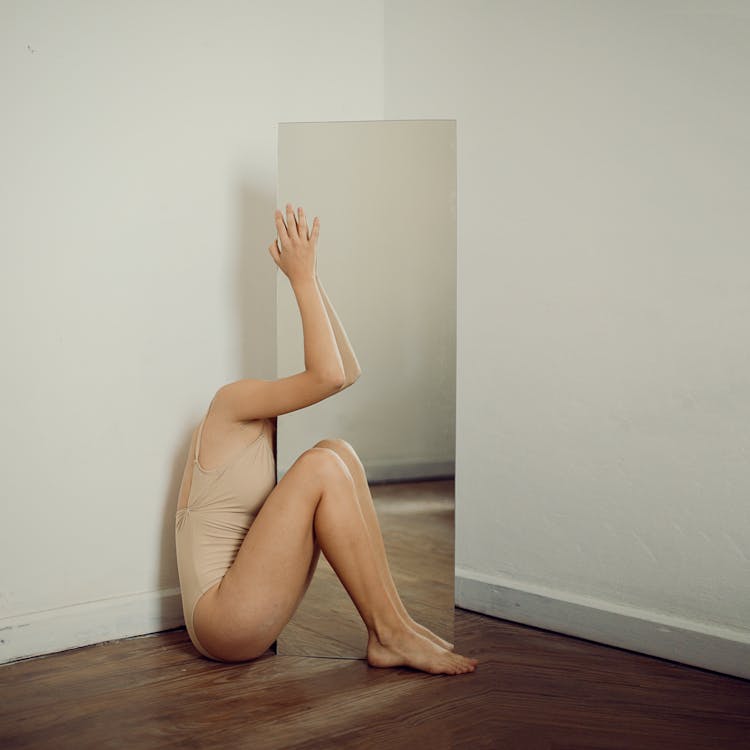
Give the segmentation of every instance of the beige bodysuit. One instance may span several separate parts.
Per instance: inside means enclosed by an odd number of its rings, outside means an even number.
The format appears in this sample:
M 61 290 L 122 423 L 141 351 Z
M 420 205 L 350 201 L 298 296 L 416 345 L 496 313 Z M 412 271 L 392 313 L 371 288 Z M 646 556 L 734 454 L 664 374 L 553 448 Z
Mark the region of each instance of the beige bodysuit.
M 193 620 L 195 606 L 202 594 L 223 578 L 224 574 L 232 564 L 251 524 L 276 483 L 276 474 L 273 447 L 273 425 L 270 419 L 262 419 L 262 433 L 224 465 L 208 470 L 202 469 L 198 459 L 201 435 L 207 413 L 201 422 L 198 432 L 192 470 L 192 482 L 186 507 L 177 510 L 175 520 L 175 541 L 183 610 L 187 631 L 196 649 L 203 655 L 213 659 L 196 637 Z

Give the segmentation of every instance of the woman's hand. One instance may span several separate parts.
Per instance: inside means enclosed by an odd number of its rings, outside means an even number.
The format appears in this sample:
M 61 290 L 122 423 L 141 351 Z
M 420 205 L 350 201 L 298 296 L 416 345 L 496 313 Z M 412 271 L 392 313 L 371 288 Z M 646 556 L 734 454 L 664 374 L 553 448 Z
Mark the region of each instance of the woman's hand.
M 277 265 L 284 273 L 292 284 L 301 279 L 307 278 L 314 279 L 316 272 L 316 247 L 319 234 L 319 218 L 315 217 L 311 231 L 309 231 L 303 209 L 299 207 L 299 218 L 295 217 L 294 209 L 289 202 L 286 206 L 286 224 L 281 210 L 275 210 L 275 221 L 277 229 L 278 240 L 281 244 L 281 251 L 275 239 L 267 249 Z

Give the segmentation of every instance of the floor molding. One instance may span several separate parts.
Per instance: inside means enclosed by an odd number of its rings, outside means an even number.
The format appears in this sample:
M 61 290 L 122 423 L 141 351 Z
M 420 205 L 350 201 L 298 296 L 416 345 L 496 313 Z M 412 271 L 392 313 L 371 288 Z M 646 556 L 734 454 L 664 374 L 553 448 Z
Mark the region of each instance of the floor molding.
M 455 579 L 455 606 L 475 612 L 746 679 L 750 679 L 750 633 L 736 629 L 699 622 L 543 587 L 527 585 L 522 588 L 516 582 L 457 568 Z M 95 644 L 183 627 L 184 623 L 179 587 L 62 607 L 32 614 L 0 619 L 0 664 Z
M 574 595 L 557 589 L 528 585 L 456 567 L 455 602 L 458 607 L 491 616 L 540 628 L 750 680 L 750 632 L 723 626 L 691 620 L 594 598 Z
M 426 479 L 432 480 L 454 478 L 455 474 L 455 462 L 451 460 L 441 461 L 411 459 L 402 461 L 390 460 L 364 460 L 363 464 L 369 484 L 389 482 L 418 481 Z M 281 479 L 289 467 L 278 466 L 277 481 Z
M 104 642 L 159 632 L 184 626 L 180 589 L 172 588 L 163 590 L 116 597 L 46 610 L 41 612 L 0 619 L 0 664 Z

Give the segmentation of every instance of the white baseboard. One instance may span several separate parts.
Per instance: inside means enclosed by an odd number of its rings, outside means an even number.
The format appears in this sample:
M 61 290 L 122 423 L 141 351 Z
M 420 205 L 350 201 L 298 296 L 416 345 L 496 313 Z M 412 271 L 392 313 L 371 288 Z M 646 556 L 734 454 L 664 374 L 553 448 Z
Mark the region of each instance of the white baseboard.
M 396 461 L 392 460 L 380 461 L 363 461 L 365 472 L 369 483 L 417 481 L 424 479 L 432 479 L 453 478 L 455 474 L 455 464 L 454 460 L 439 461 L 417 460 Z M 277 470 L 277 482 L 281 479 L 289 467 L 283 467 L 279 466 Z
M 184 626 L 180 588 L 109 598 L 102 600 L 57 608 L 36 613 L 0 619 L 0 664 L 118 639 L 155 633 Z
M 455 604 L 462 608 L 495 617 L 581 638 L 750 680 L 750 631 L 696 621 L 593 598 L 574 595 L 560 590 L 523 584 L 496 576 L 489 576 L 457 566 L 455 580 Z

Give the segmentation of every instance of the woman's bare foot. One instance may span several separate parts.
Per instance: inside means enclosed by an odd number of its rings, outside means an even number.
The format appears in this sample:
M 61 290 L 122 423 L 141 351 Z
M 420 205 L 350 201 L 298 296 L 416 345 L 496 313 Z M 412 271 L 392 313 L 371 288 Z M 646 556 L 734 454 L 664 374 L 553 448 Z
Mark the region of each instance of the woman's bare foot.
M 406 618 L 407 625 L 413 630 L 419 634 L 427 638 L 442 648 L 451 651 L 453 650 L 454 644 L 445 640 L 426 627 L 416 622 L 409 615 Z
M 370 633 L 367 649 L 367 661 L 370 666 L 385 668 L 404 665 L 433 674 L 458 674 L 474 671 L 478 660 L 453 653 L 441 647 L 429 639 L 408 628 L 394 632 L 391 636 L 378 638 L 375 633 Z

